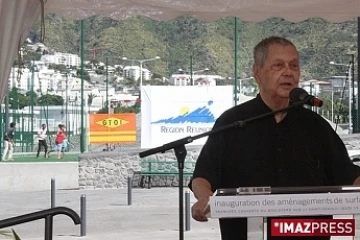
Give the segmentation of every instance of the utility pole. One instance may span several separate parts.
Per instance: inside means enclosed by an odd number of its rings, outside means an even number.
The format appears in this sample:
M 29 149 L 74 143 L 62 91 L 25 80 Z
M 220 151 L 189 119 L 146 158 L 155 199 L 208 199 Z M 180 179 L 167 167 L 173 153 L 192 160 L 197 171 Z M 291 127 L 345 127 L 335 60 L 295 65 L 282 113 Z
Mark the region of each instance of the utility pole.
M 239 18 L 235 17 L 234 21 L 234 97 L 235 105 L 237 105 L 237 92 L 238 70 L 238 33 L 238 19 Z
M 81 153 L 85 152 L 86 147 L 85 130 L 85 118 L 84 113 L 85 115 L 84 106 L 85 102 L 84 101 L 84 37 L 85 39 L 84 32 L 84 20 L 81 20 L 80 22 L 81 28 L 80 26 L 81 32 L 80 36 L 81 36 L 80 42 L 81 64 L 81 120 L 80 145 L 80 149 Z
M 191 53 L 190 58 L 190 85 L 192 86 L 194 85 L 193 74 L 193 56 Z
M 110 114 L 110 108 L 111 106 L 109 98 L 109 85 L 108 70 L 108 57 L 106 57 L 106 70 L 105 68 L 106 72 L 106 97 L 107 109 L 107 113 Z
M 356 107 L 355 90 L 355 63 L 354 61 L 355 57 L 353 53 L 351 55 L 351 60 L 350 64 L 351 68 L 351 85 L 352 89 L 351 96 L 349 95 L 352 99 L 352 106 L 351 108 L 352 112 L 351 117 L 352 115 L 352 133 L 357 133 L 358 131 L 358 124 L 357 117 L 356 113 L 357 113 Z M 348 93 L 350 94 L 350 92 Z
M 34 84 L 35 66 L 34 67 L 35 62 L 34 59 L 32 62 L 32 68 L 31 85 L 31 93 L 30 98 L 31 116 L 31 137 L 33 138 L 34 131 L 34 127 L 33 123 L 34 121 Z M 34 145 L 32 141 L 31 144 L 31 151 L 33 151 L 33 149 Z

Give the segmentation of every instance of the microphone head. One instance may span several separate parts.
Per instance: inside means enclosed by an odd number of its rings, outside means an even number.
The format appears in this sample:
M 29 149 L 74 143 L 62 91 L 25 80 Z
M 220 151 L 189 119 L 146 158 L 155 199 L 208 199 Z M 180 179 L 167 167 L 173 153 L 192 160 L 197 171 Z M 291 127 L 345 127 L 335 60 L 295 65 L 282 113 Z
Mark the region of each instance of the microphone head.
M 289 94 L 290 101 L 293 102 L 303 101 L 305 96 L 308 96 L 309 95 L 306 90 L 305 90 L 301 88 L 295 88 L 291 90 Z
M 318 107 L 322 107 L 323 105 L 323 101 L 321 99 L 317 98 L 313 98 L 313 100 L 312 101 L 314 106 Z
M 308 94 L 307 91 L 301 88 L 295 88 L 291 90 L 289 94 L 290 102 L 294 103 L 297 102 L 302 102 L 305 104 L 312 106 L 320 107 L 323 105 L 323 101 L 320 99 Z

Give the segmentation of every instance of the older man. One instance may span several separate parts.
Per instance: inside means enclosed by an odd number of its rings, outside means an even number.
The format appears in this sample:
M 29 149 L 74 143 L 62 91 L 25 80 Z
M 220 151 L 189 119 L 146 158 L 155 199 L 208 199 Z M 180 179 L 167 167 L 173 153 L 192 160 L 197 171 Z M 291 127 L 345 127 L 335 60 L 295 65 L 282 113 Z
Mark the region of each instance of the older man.
M 281 113 L 269 118 L 251 123 L 242 128 L 234 129 L 210 136 L 201 151 L 194 171 L 193 180 L 189 185 L 198 201 L 192 206 L 192 215 L 195 220 L 206 221 L 206 214 L 209 198 L 216 189 L 256 186 L 286 187 L 340 185 L 351 184 L 359 181 L 360 168 L 352 164 L 344 144 L 328 123 L 320 116 L 306 108 L 297 108 L 285 113 Z M 221 115 L 215 123 L 214 128 L 283 108 L 289 105 L 289 92 L 298 86 L 300 75 L 299 55 L 295 46 L 289 40 L 278 37 L 270 37 L 261 41 L 254 49 L 254 58 L 253 73 L 259 88 L 259 93 L 256 98 L 228 110 Z M 222 238 L 224 240 L 247 239 L 247 218 L 242 218 L 219 219 Z M 318 238 L 307 237 L 306 239 L 329 239 L 328 237 Z M 268 239 L 274 239 L 269 232 Z

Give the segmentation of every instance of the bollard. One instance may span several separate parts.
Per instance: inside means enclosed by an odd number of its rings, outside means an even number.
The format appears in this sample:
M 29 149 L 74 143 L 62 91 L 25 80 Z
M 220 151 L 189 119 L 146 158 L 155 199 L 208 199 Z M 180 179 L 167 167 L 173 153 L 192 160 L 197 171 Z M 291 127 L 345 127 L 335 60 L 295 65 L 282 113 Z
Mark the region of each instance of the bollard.
M 86 236 L 86 195 L 82 194 L 80 200 L 80 210 L 81 226 L 80 225 L 81 234 L 79 235 L 83 236 Z
M 54 208 L 55 206 L 55 180 L 53 177 L 51 180 L 51 208 Z
M 190 209 L 190 192 L 187 190 L 185 193 L 185 231 L 190 231 L 190 219 L 191 221 L 190 214 L 191 212 L 190 211 L 191 207 Z
M 128 184 L 127 182 L 128 188 L 127 188 L 128 190 L 127 197 L 129 207 L 132 203 L 132 177 L 128 176 Z

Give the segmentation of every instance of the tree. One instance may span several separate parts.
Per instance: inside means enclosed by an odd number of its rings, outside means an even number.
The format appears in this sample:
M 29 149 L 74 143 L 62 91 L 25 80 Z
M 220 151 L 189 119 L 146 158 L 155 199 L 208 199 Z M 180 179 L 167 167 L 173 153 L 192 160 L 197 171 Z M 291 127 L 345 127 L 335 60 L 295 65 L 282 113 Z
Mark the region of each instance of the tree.
M 100 114 L 104 113 L 108 113 L 109 112 L 108 109 L 108 101 L 105 101 L 103 107 L 100 109 L 99 109 L 98 113 Z
M 58 105 L 56 106 L 62 105 L 64 104 L 64 100 L 61 96 L 57 95 L 46 94 L 46 95 L 41 96 L 37 101 L 43 105 Z
M 49 69 L 53 69 L 58 71 L 61 72 L 67 72 L 67 67 L 63 64 L 50 64 L 49 67 Z
M 349 107 L 347 103 L 347 101 L 342 100 L 342 98 L 335 95 L 332 100 L 331 97 L 331 95 L 327 94 L 321 94 L 320 93 L 319 98 L 323 99 L 324 103 L 322 107 L 321 108 L 322 112 L 328 112 L 331 114 L 333 110 L 334 117 L 335 116 L 343 116 L 345 119 L 349 114 Z
M 37 100 L 38 96 L 37 95 L 34 91 L 28 91 L 28 93 L 27 91 L 25 95 L 30 99 L 32 96 L 33 98 L 33 99 Z
M 133 106 L 121 106 L 121 104 L 119 104 L 115 107 L 114 112 L 115 113 L 139 113 L 141 111 L 141 107 L 140 102 L 136 102 Z
M 158 79 L 154 79 L 149 81 L 150 85 L 168 85 L 168 83 L 166 82 L 164 82 Z
M 90 76 L 88 72 L 84 70 L 84 80 L 85 80 L 89 82 L 90 82 Z M 76 73 L 76 77 L 81 78 L 81 69 L 78 69 Z
M 91 93 L 89 94 L 88 95 L 88 101 L 87 101 L 89 108 L 92 104 L 93 100 L 96 96 L 95 94 Z
M 10 109 L 23 109 L 24 107 L 29 105 L 29 98 L 26 96 L 18 92 L 18 89 L 14 87 L 15 88 L 12 88 L 9 94 L 9 105 Z

